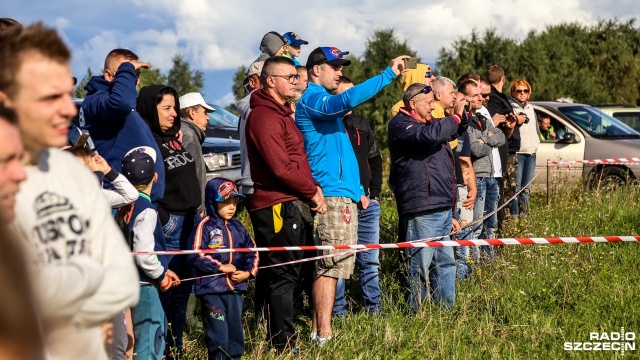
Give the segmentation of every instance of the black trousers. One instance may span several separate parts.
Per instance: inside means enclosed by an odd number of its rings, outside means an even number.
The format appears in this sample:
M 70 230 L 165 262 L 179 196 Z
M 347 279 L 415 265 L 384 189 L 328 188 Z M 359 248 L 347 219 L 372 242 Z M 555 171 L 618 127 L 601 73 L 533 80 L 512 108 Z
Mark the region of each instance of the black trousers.
M 293 304 L 294 290 L 299 281 L 301 264 L 294 264 L 259 270 L 256 279 L 256 292 L 255 296 L 256 316 L 259 320 L 263 316 L 268 319 L 267 334 L 267 339 L 275 348 L 282 349 L 288 345 L 293 346 L 294 342 Z M 250 212 L 257 247 L 278 246 L 299 246 L 304 245 L 307 231 L 311 231 L 305 225 L 299 210 L 293 202 L 286 202 L 270 207 Z M 260 267 L 275 264 L 302 259 L 303 251 L 275 251 L 273 252 L 261 252 L 260 257 Z

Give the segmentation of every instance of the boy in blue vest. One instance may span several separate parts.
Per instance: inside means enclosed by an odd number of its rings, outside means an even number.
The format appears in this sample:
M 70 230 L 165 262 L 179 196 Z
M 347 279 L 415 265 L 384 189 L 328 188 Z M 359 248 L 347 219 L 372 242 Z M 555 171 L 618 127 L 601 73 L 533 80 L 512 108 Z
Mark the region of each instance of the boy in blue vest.
M 257 252 L 237 252 L 235 253 L 202 253 L 195 255 L 189 255 L 189 259 L 196 270 L 197 279 L 194 286 L 195 294 L 201 301 L 202 317 L 205 330 L 205 339 L 210 359 L 240 359 L 244 352 L 244 338 L 241 318 L 242 314 L 243 294 L 247 289 L 247 279 L 257 273 L 259 259 Z M 207 215 L 196 228 L 194 238 L 194 250 L 201 250 L 231 248 L 255 248 L 255 242 L 241 223 L 233 217 L 238 202 L 243 195 L 239 193 L 235 183 L 225 178 L 214 178 L 208 182 L 205 191 L 205 206 Z
M 122 162 L 122 174 L 139 190 L 139 198 L 133 204 L 123 207 L 118 211 L 117 218 L 131 247 L 134 252 L 157 251 L 165 251 L 165 243 L 161 225 L 155 205 L 150 200 L 151 189 L 157 180 L 155 169 L 156 152 L 152 147 L 141 146 L 127 152 Z M 134 330 L 134 351 L 136 358 L 145 359 L 161 359 L 164 353 L 165 321 L 165 315 L 159 297 L 158 287 L 161 291 L 166 291 L 170 288 L 179 284 L 180 280 L 177 275 L 168 269 L 168 260 L 166 256 L 149 255 L 136 255 L 134 259 L 137 266 L 141 282 L 140 287 L 140 299 L 137 305 L 131 309 L 131 313 Z

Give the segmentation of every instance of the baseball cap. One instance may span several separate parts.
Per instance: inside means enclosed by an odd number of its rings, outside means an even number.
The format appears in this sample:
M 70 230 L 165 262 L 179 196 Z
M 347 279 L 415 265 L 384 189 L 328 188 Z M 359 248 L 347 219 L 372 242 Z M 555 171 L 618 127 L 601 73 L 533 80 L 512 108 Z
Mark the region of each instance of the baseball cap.
M 216 202 L 221 202 L 233 197 L 241 197 L 245 198 L 245 196 L 239 193 L 236 185 L 233 181 L 225 180 L 219 185 L 216 191 L 217 193 Z
M 285 41 L 280 34 L 274 31 L 272 31 L 265 34 L 262 39 L 260 45 L 259 49 L 264 53 L 268 54 L 270 56 L 274 56 L 278 51 L 281 47 L 285 45 Z
M 155 174 L 156 151 L 152 148 L 147 146 L 142 146 L 133 149 L 126 153 L 122 162 L 122 174 L 134 185 L 142 184 L 146 185 L 150 183 Z
M 179 99 L 180 109 L 185 109 L 197 105 L 204 107 L 206 112 L 213 112 L 216 110 L 207 104 L 202 96 L 199 92 L 193 92 L 182 95 Z
M 245 75 L 245 79 L 249 78 L 252 75 L 256 75 L 260 76 L 264 64 L 264 60 L 269 57 L 268 56 L 264 57 L 260 56 L 249 66 Z
M 306 68 L 309 69 L 316 65 L 320 65 L 326 63 L 334 65 L 349 66 L 352 62 L 342 57 L 349 54 L 348 50 L 344 52 L 335 47 L 318 47 L 311 52 L 309 56 L 306 64 Z
M 301 39 L 299 35 L 293 32 L 288 32 L 283 35 L 284 40 L 287 44 L 293 46 L 299 46 L 308 44 L 308 42 L 302 39 Z

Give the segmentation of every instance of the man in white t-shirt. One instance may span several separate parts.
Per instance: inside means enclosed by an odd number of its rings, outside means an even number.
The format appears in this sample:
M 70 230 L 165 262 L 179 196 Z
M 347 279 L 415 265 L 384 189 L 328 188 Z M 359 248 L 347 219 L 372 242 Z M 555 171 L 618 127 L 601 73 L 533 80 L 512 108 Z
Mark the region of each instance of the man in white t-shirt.
M 96 177 L 70 154 L 56 148 L 66 145 L 70 120 L 78 113 L 71 97 L 73 85 L 69 62 L 71 53 L 55 30 L 38 23 L 33 25 L 8 29 L 0 33 L 0 103 L 15 110 L 25 150 L 24 163 L 28 179 L 22 183 L 16 199 L 15 211 L 16 217 L 12 227 L 23 242 L 32 267 L 34 292 L 40 311 L 48 355 L 52 360 L 77 358 L 107 360 L 107 356 L 102 342 L 101 325 L 108 322 L 125 308 L 137 304 L 139 291 L 138 277 L 130 252 L 102 194 Z

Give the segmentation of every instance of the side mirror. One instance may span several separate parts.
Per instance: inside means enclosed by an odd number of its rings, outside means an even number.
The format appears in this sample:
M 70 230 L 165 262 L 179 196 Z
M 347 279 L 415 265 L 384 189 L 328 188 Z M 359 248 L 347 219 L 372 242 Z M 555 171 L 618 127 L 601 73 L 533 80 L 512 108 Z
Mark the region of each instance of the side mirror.
M 559 142 L 566 143 L 570 144 L 577 143 L 576 136 L 575 134 L 566 132 L 560 140 Z

